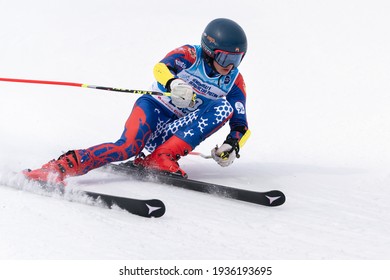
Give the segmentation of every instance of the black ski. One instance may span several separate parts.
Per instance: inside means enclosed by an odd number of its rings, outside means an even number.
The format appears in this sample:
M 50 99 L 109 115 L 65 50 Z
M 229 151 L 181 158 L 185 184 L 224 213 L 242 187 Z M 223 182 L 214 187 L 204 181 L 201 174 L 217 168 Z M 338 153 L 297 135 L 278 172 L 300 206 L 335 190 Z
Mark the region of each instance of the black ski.
M 100 200 L 110 208 L 114 205 L 116 205 L 120 208 L 125 210 L 131 213 L 144 217 L 155 217 L 155 218 L 163 216 L 165 212 L 165 207 L 164 203 L 160 200 L 156 199 L 152 199 L 144 200 L 126 197 L 115 196 L 106 194 L 99 193 L 86 191 L 87 192 L 80 192 L 96 200 Z
M 138 180 L 156 182 L 156 181 L 164 184 L 177 187 L 195 191 L 212 194 L 233 199 L 257 204 L 270 207 L 279 206 L 285 203 L 286 198 L 283 192 L 276 190 L 262 192 L 252 191 L 211 183 L 195 180 L 184 178 L 170 174 L 166 174 L 158 172 L 151 172 L 134 165 L 132 161 L 125 162 L 127 163 L 113 164 L 109 164 L 108 167 L 119 173 L 128 175 Z
M 114 205 L 133 214 L 148 218 L 155 217 L 155 218 L 163 216 L 166 210 L 164 203 L 160 200 L 156 199 L 144 199 L 146 200 L 119 196 L 87 191 L 74 190 L 67 190 L 65 186 L 60 184 L 49 184 L 44 182 L 32 181 L 28 181 L 22 174 L 13 174 L 13 178 L 6 181 L 0 180 L 1 185 L 7 186 L 12 188 L 25 190 L 29 192 L 47 196 L 57 195 L 69 201 L 85 203 L 84 199 L 79 199 L 83 196 L 86 196 L 92 199 L 92 202 L 102 203 L 106 206 L 111 209 Z

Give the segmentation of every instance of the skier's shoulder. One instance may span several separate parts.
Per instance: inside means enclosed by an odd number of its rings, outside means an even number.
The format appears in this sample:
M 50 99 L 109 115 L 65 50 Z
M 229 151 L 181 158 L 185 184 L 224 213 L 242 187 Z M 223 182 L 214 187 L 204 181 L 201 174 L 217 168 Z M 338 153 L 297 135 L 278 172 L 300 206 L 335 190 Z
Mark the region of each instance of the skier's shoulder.
M 245 97 L 246 95 L 246 87 L 243 75 L 242 75 L 238 69 L 234 69 L 233 73 L 231 73 L 234 77 L 234 84 L 231 90 L 228 95 L 243 94 Z
M 181 58 L 189 62 L 193 63 L 196 61 L 197 57 L 199 54 L 197 46 L 188 44 L 184 45 L 183 45 L 174 49 L 167 54 L 167 58 L 168 56 L 170 57 Z

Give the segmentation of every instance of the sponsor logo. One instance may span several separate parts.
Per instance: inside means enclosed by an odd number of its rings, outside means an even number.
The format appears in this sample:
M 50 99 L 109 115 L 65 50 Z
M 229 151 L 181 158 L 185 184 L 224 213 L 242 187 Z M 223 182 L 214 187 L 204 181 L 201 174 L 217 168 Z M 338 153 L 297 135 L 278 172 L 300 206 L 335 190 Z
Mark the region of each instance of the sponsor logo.
M 238 114 L 245 114 L 245 108 L 243 104 L 244 103 L 238 102 L 236 102 L 235 105 L 235 109 L 237 110 Z
M 274 201 L 275 201 L 281 197 L 282 196 L 273 197 L 269 196 L 265 196 L 269 199 L 271 205 Z
M 149 213 L 149 215 L 155 211 L 159 210 L 160 209 L 162 208 L 160 207 L 154 207 L 147 204 L 145 205 L 148 207 L 149 211 L 148 215 Z
M 215 38 L 211 37 L 211 36 L 206 34 L 205 32 L 204 35 L 209 42 L 213 44 L 216 44 L 216 42 Z
M 186 67 L 185 63 L 179 60 L 175 60 L 175 64 L 180 67 L 180 68 L 185 69 Z

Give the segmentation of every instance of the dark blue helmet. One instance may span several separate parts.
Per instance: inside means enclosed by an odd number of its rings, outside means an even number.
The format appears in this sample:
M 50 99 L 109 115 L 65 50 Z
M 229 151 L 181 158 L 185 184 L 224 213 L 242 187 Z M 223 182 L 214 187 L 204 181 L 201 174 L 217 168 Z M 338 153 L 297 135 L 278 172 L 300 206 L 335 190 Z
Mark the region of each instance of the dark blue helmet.
M 227 67 L 231 63 L 236 69 L 245 55 L 247 50 L 247 39 L 244 31 L 237 23 L 232 20 L 224 18 L 219 18 L 210 22 L 206 27 L 202 35 L 201 44 L 204 55 L 210 59 L 214 60 L 223 67 Z

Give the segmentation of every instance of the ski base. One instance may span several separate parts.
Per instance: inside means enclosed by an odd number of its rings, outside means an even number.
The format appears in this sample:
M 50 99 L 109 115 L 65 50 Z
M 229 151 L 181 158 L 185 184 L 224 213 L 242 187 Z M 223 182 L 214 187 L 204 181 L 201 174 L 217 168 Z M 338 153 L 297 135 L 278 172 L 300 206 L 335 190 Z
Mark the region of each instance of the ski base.
M 279 206 L 285 203 L 286 199 L 284 193 L 278 190 L 274 190 L 262 192 L 253 191 L 215 184 L 201 181 L 184 178 L 173 174 L 159 172 L 147 170 L 141 167 L 134 165 L 132 160 L 127 162 L 118 164 L 109 164 L 108 167 L 112 170 L 116 172 L 130 176 L 138 180 L 145 181 L 162 183 L 168 185 L 195 191 L 206 193 L 233 199 L 271 207 Z

